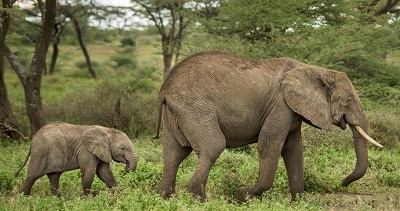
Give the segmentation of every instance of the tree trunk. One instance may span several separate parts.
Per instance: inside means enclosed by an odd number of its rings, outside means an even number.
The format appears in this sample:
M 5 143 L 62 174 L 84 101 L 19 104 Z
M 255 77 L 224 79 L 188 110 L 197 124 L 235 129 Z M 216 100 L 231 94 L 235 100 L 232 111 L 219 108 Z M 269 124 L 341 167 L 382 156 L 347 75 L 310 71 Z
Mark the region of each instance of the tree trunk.
M 25 72 L 21 64 L 20 64 L 15 56 L 7 46 L 5 46 L 5 55 L 11 65 L 18 76 L 24 89 L 26 106 L 28 117 L 29 117 L 31 130 L 33 136 L 45 123 L 45 119 L 41 101 L 40 91 L 41 85 L 42 75 L 46 65 L 45 63 L 46 57 L 52 34 L 53 27 L 55 23 L 56 7 L 56 0 L 49 0 L 45 2 L 46 11 L 44 15 L 43 24 L 38 42 L 37 41 L 32 59 L 30 70 L 28 74 Z
M 95 71 L 92 67 L 92 66 L 89 54 L 85 46 L 83 41 L 81 29 L 80 30 L 79 24 L 76 18 L 72 16 L 71 18 L 78 37 L 79 44 L 84 54 L 86 61 L 87 67 L 89 71 L 93 78 L 97 78 Z
M 32 133 L 33 136 L 40 128 L 46 124 L 45 118 L 42 105 L 40 91 L 40 82 L 38 87 L 37 82 L 32 82 L 25 90 L 25 94 L 26 108 L 28 116 L 30 120 L 30 125 Z
M 0 78 L 0 137 L 4 135 L 5 136 L 10 138 L 13 140 L 20 140 L 21 138 L 19 130 L 19 127 L 15 117 L 12 111 L 10 103 L 8 99 L 7 90 L 4 81 L 3 73 L 2 71 Z M 4 63 L 4 59 L 1 59 L 0 63 Z M 2 54 L 1 52 L 0 55 Z
M 162 34 L 162 47 L 163 59 L 164 69 L 163 71 L 164 75 L 164 79 L 166 78 L 168 74 L 171 67 L 173 55 L 173 46 L 171 45 L 170 36 L 165 35 L 167 34 Z
M 53 44 L 53 50 L 51 60 L 49 72 L 49 75 L 53 75 L 55 71 L 55 67 L 58 56 L 58 51 L 59 53 L 58 46 L 58 41 L 54 41 Z
M 166 78 L 168 74 L 171 67 L 172 59 L 173 58 L 173 54 L 167 51 L 164 51 L 163 49 L 163 54 L 164 70 L 164 79 Z
M 8 14 L 4 8 L 10 8 L 12 7 L 9 0 L 2 0 L 3 10 L 1 14 L 2 26 L 0 29 L 0 136 L 5 136 L 10 138 L 13 140 L 20 140 L 21 138 L 19 131 L 19 127 L 11 108 L 11 105 L 8 98 L 7 90 L 4 79 L 4 72 L 5 70 L 4 65 L 5 61 L 4 56 L 5 52 L 5 40 L 10 20 L 10 14 Z
M 29 116 L 32 135 L 34 134 L 46 123 L 42 106 L 40 92 L 42 76 L 43 71 L 46 67 L 46 63 L 45 63 L 49 45 L 51 40 L 52 35 L 53 27 L 55 23 L 56 9 L 56 0 L 45 1 L 45 12 L 43 25 L 37 45 L 36 45 L 31 65 L 30 73 L 27 79 L 28 86 L 26 87 L 25 92 L 26 107 L 28 115 Z
M 52 40 L 53 44 L 53 49 L 50 66 L 49 73 L 49 75 L 53 75 L 55 71 L 55 68 L 58 56 L 59 50 L 58 46 L 59 46 L 60 41 L 60 37 L 66 25 L 66 24 L 65 20 L 57 20 L 60 22 L 55 23 L 54 28 Z

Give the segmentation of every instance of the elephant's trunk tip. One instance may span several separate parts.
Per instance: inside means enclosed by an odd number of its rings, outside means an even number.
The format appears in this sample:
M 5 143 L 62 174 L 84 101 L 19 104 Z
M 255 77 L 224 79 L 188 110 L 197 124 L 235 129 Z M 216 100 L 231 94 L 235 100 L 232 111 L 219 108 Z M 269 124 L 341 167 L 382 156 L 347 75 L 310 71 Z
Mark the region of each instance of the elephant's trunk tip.
M 342 180 L 342 186 L 347 186 L 351 183 L 359 179 L 364 176 L 365 172 L 366 174 L 367 167 L 365 166 L 366 167 L 362 167 L 360 168 L 364 170 L 359 171 L 355 171 L 351 174 L 346 177 L 346 178 Z
M 126 164 L 125 171 L 128 172 L 134 172 L 136 170 L 137 164 L 137 160 L 135 159 L 132 163 L 128 160 L 127 159 Z

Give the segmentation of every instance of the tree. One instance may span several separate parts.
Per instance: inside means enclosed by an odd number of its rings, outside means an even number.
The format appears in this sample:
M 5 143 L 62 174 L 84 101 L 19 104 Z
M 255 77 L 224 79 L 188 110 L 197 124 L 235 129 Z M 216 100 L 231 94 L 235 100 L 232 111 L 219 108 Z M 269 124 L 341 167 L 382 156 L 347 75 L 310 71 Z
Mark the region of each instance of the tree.
M 190 21 L 182 16 L 180 13 L 185 7 L 189 1 L 175 0 L 162 0 L 158 1 L 144 0 L 132 0 L 132 2 L 136 3 L 141 6 L 137 11 L 141 13 L 153 23 L 156 27 L 161 37 L 161 45 L 163 57 L 164 69 L 164 77 L 166 76 L 171 66 L 174 55 L 176 60 L 179 59 L 180 52 L 182 41 L 185 35 L 185 31 Z
M 358 9 L 361 10 L 368 11 L 366 12 L 372 13 L 376 16 L 382 16 L 380 15 L 390 14 L 394 15 L 398 17 L 400 14 L 400 0 L 365 0 L 363 1 L 359 1 Z
M 191 17 L 193 13 L 200 14 L 208 18 L 216 15 L 217 11 L 215 5 L 219 4 L 219 0 L 130 0 L 134 3 L 138 4 L 139 7 L 134 6 L 134 10 L 143 15 L 155 25 L 161 37 L 161 46 L 163 55 L 164 71 L 164 77 L 167 75 L 172 64 L 173 58 L 177 62 L 180 56 L 183 40 L 188 34 L 187 28 L 192 21 Z
M 5 61 L 4 57 L 5 41 L 6 35 L 9 27 L 11 12 L 9 11 L 15 1 L 2 0 L 2 10 L 0 15 L 2 20 L 2 25 L 0 29 L 0 136 L 4 135 L 14 140 L 19 140 L 21 137 L 19 133 L 19 127 L 15 117 L 12 111 L 10 103 L 8 97 L 7 90 L 4 79 L 4 69 L 5 71 L 4 65 Z
M 118 34 L 121 35 L 123 31 L 128 30 L 135 28 L 143 28 L 143 24 L 135 21 L 135 17 L 139 16 L 129 7 L 107 6 L 97 5 L 93 8 L 94 10 L 92 17 L 97 23 L 97 27 L 101 29 L 112 30 L 117 30 Z
M 96 72 L 93 68 L 91 61 L 90 56 L 86 47 L 84 43 L 83 36 L 83 31 L 80 23 L 79 20 L 80 17 L 86 17 L 84 18 L 87 22 L 87 11 L 93 6 L 91 3 L 88 5 L 80 4 L 82 3 L 78 0 L 76 1 L 72 1 L 72 3 L 69 2 L 71 1 L 64 1 L 63 5 L 59 4 L 59 11 L 68 18 L 70 19 L 73 25 L 76 32 L 79 43 L 80 46 L 84 55 L 89 72 L 93 78 L 97 78 Z
M 55 22 L 54 27 L 52 42 L 53 46 L 52 44 L 53 49 L 50 63 L 49 70 L 49 75 L 53 75 L 55 71 L 56 63 L 58 56 L 59 51 L 58 46 L 60 42 L 60 37 L 65 28 L 68 23 L 65 16 L 61 16 L 59 15 Z
M 52 35 L 53 27 L 55 23 L 56 9 L 56 0 L 48 0 L 44 3 L 40 0 L 37 2 L 41 2 L 44 6 L 41 32 L 36 44 L 29 72 L 26 72 L 12 51 L 8 46 L 5 46 L 5 55 L 18 77 L 23 87 L 25 94 L 25 99 L 27 112 L 30 122 L 30 127 L 33 135 L 46 123 L 42 106 L 41 95 L 40 96 L 41 87 L 42 73 L 46 66 L 45 61 L 50 42 Z
M 226 50 L 242 56 L 253 58 L 268 58 L 288 56 L 313 64 L 325 66 L 340 66 L 352 69 L 365 69 L 365 61 L 369 62 L 380 58 L 383 50 L 398 46 L 398 33 L 399 21 L 394 19 L 389 23 L 388 18 L 378 17 L 372 13 L 358 9 L 360 2 L 341 0 L 330 3 L 320 0 L 302 0 L 289 2 L 266 0 L 262 1 L 230 0 L 221 2 L 218 15 L 212 18 L 198 17 L 194 19 L 201 23 L 201 27 L 210 35 L 206 41 L 200 37 L 199 42 L 203 42 L 203 46 L 207 46 L 208 50 L 212 49 Z M 205 45 L 213 39 L 217 40 L 211 45 Z M 377 20 L 372 25 L 369 20 Z M 226 45 L 229 41 L 230 45 Z

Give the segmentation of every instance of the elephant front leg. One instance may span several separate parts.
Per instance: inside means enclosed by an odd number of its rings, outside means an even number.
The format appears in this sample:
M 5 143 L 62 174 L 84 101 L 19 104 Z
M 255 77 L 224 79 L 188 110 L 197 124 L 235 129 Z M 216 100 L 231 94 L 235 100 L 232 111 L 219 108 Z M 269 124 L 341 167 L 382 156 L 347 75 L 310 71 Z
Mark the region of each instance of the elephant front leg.
M 113 187 L 117 187 L 118 184 L 117 183 L 114 176 L 109 163 L 101 162 L 100 163 L 97 168 L 96 173 L 97 176 L 106 184 L 108 188 L 112 189 Z
M 303 155 L 303 149 L 301 133 L 301 125 L 298 128 L 289 134 L 286 140 L 282 150 L 282 155 L 285 165 L 287 172 L 290 190 L 292 201 L 296 200 L 296 195 L 303 193 L 304 189 L 304 171 L 303 164 L 304 166 Z
M 262 127 L 259 136 L 257 145 L 259 156 L 259 174 L 257 183 L 251 187 L 239 188 L 236 192 L 236 196 L 237 200 L 241 202 L 245 202 L 249 198 L 257 197 L 261 196 L 264 192 L 272 187 L 277 168 L 283 145 L 288 134 L 291 126 L 295 117 L 294 113 L 290 111 L 288 115 L 282 117 L 282 111 L 273 111 L 271 115 L 267 118 Z M 278 110 L 287 109 L 284 107 L 277 107 Z
M 94 167 L 93 169 L 89 169 L 82 172 L 82 179 L 81 186 L 82 184 L 83 194 L 86 195 L 87 195 L 91 193 L 91 186 L 93 182 L 96 171 Z
M 258 147 L 260 152 L 259 159 L 259 173 L 258 180 L 256 184 L 250 187 L 246 187 L 240 188 L 236 191 L 235 195 L 237 200 L 244 203 L 247 199 L 255 197 L 260 197 L 264 192 L 272 187 L 279 160 L 281 146 L 284 144 L 280 144 L 274 143 L 278 146 L 275 146 L 270 140 L 266 144 L 270 146 L 265 152 Z
M 91 193 L 91 186 L 93 182 L 95 174 L 96 174 L 96 169 L 99 162 L 99 159 L 93 155 L 91 154 L 89 155 L 80 161 L 80 168 L 82 176 L 82 181 L 81 183 L 84 195 L 87 195 Z

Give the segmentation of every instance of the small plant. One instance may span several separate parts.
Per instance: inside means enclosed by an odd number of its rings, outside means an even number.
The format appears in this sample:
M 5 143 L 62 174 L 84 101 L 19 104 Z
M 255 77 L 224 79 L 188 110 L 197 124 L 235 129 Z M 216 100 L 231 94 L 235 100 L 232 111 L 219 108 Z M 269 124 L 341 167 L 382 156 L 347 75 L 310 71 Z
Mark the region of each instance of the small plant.
M 0 173 L 0 191 L 11 191 L 13 189 L 14 183 L 13 173 L 8 171 L 1 170 Z

